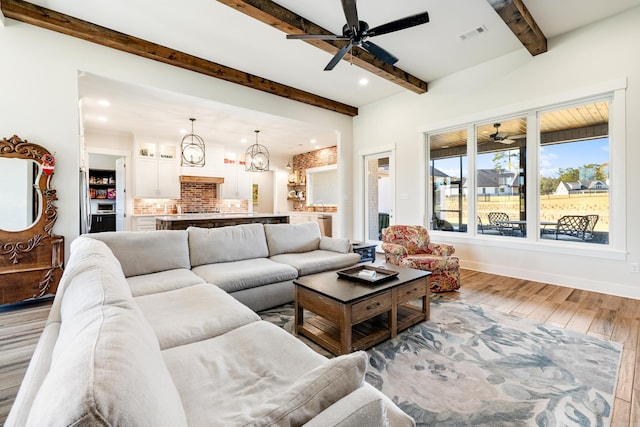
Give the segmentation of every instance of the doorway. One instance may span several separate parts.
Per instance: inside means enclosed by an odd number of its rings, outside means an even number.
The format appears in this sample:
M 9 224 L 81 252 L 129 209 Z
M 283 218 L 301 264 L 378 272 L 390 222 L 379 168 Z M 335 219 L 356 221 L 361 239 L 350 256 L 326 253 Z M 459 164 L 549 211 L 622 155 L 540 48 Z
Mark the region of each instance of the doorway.
M 383 152 L 371 154 L 363 156 L 364 162 L 364 191 L 365 201 L 364 205 L 365 219 L 364 223 L 365 229 L 365 241 L 381 242 L 381 235 L 383 229 L 394 223 L 394 195 L 393 185 L 394 181 L 393 154 L 392 150 Z
M 106 154 L 95 152 L 88 152 L 86 159 L 87 166 L 81 175 L 81 206 L 85 211 L 82 215 L 81 233 L 90 232 L 113 231 L 127 231 L 126 218 L 126 156 L 119 154 Z

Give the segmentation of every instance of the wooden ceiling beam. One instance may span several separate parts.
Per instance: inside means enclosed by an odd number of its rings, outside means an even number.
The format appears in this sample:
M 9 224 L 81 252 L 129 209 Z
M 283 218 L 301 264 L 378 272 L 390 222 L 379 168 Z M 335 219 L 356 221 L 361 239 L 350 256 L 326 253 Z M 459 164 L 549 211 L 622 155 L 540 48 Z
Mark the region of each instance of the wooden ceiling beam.
M 103 27 L 20 0 L 0 0 L 0 11 L 5 17 L 81 39 L 139 56 L 157 61 L 244 86 L 293 100 L 350 116 L 355 116 L 359 113 L 357 108 L 251 74 L 138 38 Z
M 218 0 L 218 1 L 262 22 L 282 31 L 287 34 L 323 34 L 332 35 L 333 33 L 297 14 L 269 0 Z M 346 55 L 344 59 L 363 69 L 413 92 L 420 94 L 427 92 L 428 83 L 394 66 L 387 64 L 368 52 L 358 47 L 354 47 L 351 55 Z M 321 40 L 304 40 L 304 41 L 333 55 L 347 43 L 343 41 Z
M 543 53 L 547 51 L 547 39 L 526 7 L 522 0 L 487 0 L 496 12 L 531 54 L 533 56 Z

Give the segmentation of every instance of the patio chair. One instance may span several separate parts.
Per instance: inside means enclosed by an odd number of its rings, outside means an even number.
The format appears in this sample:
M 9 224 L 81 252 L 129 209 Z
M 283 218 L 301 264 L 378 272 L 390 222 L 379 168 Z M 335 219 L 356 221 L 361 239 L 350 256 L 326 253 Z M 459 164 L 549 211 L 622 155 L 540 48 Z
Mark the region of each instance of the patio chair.
M 452 245 L 431 243 L 427 229 L 417 225 L 392 225 L 382 231 L 382 248 L 384 252 L 386 262 L 391 264 L 428 271 L 432 273 L 429 279 L 430 288 L 432 292 L 445 292 L 460 289 L 460 280 L 459 261 L 458 257 L 453 256 L 455 249 Z
M 508 214 L 501 212 L 489 212 L 487 215 L 489 223 L 489 228 L 496 230 L 503 235 L 511 235 L 515 232 L 517 228 L 504 222 L 510 220 Z
M 584 241 L 588 240 L 592 240 L 594 236 L 594 230 L 595 226 L 599 219 L 599 215 L 591 214 L 593 215 L 586 215 L 585 217 L 587 222 L 582 238 Z
M 482 233 L 480 234 L 484 234 L 485 228 L 482 221 L 480 216 L 478 214 L 477 218 L 477 222 L 478 230 Z
M 565 236 L 571 238 L 582 240 L 589 221 L 585 216 L 579 215 L 565 215 L 558 220 L 555 231 L 555 237 L 557 241 L 560 236 Z

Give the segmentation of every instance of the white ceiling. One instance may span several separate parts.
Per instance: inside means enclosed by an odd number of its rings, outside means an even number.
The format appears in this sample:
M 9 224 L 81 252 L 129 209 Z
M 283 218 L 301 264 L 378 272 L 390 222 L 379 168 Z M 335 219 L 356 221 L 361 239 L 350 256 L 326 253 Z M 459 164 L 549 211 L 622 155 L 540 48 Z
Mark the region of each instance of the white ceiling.
M 343 61 L 330 73 L 322 70 L 332 56 L 300 40 L 286 40 L 285 34 L 214 0 L 191 0 L 180 2 L 141 0 L 88 0 L 71 2 L 66 0 L 31 0 L 35 4 L 228 66 L 357 107 L 379 100 L 405 90 L 396 85 Z M 159 124 L 189 128 L 188 117 L 196 117 L 196 133 L 220 143 L 227 145 L 244 137 L 254 139 L 253 128 L 261 128 L 260 137 L 273 152 L 288 155 L 312 150 L 309 139 L 316 138 L 320 146 L 335 145 L 335 134 L 331 131 L 254 112 L 142 87 L 130 87 L 124 82 L 106 81 L 96 76 L 85 76 L 80 82 L 85 129 L 104 128 L 115 131 L 134 133 L 160 131 L 166 136 L 170 130 Z M 524 48 L 486 0 L 360 0 L 358 7 L 359 18 L 372 27 L 419 12 L 429 11 L 430 23 L 371 39 L 400 59 L 396 66 L 428 82 L 489 60 Z M 548 39 L 640 5 L 640 0 L 524 0 L 525 4 Z M 329 30 L 339 34 L 345 21 L 339 0 L 276 0 L 279 4 Z M 484 24 L 488 32 L 462 42 L 459 35 Z M 97 98 L 108 98 L 112 103 L 108 114 L 97 108 Z M 94 120 L 100 115 L 110 116 L 105 124 Z M 368 86 L 359 86 L 358 80 L 368 78 Z

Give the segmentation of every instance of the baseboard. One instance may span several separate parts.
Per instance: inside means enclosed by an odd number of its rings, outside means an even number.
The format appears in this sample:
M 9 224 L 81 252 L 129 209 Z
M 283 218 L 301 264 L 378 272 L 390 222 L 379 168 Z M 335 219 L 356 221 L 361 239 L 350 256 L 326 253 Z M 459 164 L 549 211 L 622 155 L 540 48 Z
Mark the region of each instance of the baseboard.
M 518 268 L 507 266 L 500 266 L 493 264 L 487 264 L 472 262 L 461 262 L 461 267 L 465 269 L 498 275 L 533 281 L 578 289 L 588 291 L 635 299 L 640 299 L 640 288 L 622 284 L 592 280 L 565 275 L 547 273 L 543 271 Z

